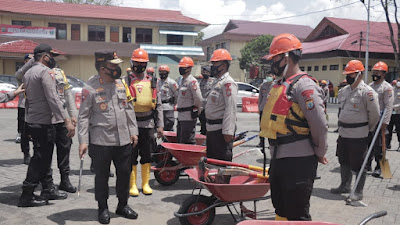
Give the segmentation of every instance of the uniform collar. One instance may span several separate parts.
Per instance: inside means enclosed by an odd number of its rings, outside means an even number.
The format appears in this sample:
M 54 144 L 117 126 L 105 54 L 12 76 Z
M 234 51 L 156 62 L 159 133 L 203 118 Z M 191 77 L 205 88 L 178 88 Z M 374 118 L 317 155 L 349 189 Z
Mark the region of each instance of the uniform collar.
M 226 78 L 229 74 L 228 70 L 226 73 L 225 73 L 219 78 L 216 80 L 220 81 Z

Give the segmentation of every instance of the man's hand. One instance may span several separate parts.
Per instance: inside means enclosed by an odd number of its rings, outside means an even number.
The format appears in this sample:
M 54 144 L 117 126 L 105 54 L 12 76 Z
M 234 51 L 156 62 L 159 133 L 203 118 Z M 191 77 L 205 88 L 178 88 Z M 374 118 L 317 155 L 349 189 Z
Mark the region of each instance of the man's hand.
M 138 136 L 136 135 L 132 135 L 130 136 L 131 140 L 131 143 L 133 148 L 137 145 L 138 141 Z
M 328 164 L 328 161 L 326 157 L 324 156 L 322 157 L 318 157 L 318 162 L 325 165 Z
M 159 138 L 163 137 L 163 130 L 164 132 L 163 128 L 159 127 L 161 128 L 157 128 L 157 138 Z
M 224 139 L 226 143 L 228 143 L 232 141 L 233 139 L 233 135 L 225 135 L 224 133 Z
M 74 127 L 76 127 L 77 123 L 77 119 L 74 115 L 72 118 L 71 116 L 71 122 Z
M 88 144 L 80 144 L 79 147 L 79 158 L 82 159 L 82 158 L 86 153 L 88 149 Z
M 67 137 L 72 138 L 75 134 L 75 126 L 70 122 L 72 121 L 68 120 L 66 122 L 65 120 L 65 125 L 68 131 L 67 136 Z
M 16 96 L 25 91 L 23 82 L 14 92 L 14 96 Z

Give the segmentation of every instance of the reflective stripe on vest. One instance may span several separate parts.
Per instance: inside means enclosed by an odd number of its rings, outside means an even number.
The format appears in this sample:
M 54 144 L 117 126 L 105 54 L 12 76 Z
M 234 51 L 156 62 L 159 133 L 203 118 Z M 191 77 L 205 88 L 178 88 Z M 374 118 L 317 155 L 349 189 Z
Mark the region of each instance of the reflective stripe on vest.
M 156 88 L 151 88 L 151 80 L 145 80 L 135 79 L 131 81 L 131 86 L 130 84 L 129 89 L 133 99 L 133 103 L 135 110 L 135 112 L 147 112 L 155 109 L 156 105 L 156 102 L 157 92 Z
M 296 74 L 287 79 L 283 84 L 275 84 L 270 91 L 267 98 L 267 102 L 263 109 L 263 113 L 261 121 L 261 127 L 260 136 L 265 137 L 271 139 L 277 139 L 277 133 L 285 135 L 287 134 L 302 135 L 309 135 L 310 133 L 308 125 L 303 113 L 300 108 L 299 104 L 288 99 L 287 94 L 293 86 L 301 77 L 306 76 L 314 80 L 316 80 L 306 74 L 302 73 L 303 74 Z

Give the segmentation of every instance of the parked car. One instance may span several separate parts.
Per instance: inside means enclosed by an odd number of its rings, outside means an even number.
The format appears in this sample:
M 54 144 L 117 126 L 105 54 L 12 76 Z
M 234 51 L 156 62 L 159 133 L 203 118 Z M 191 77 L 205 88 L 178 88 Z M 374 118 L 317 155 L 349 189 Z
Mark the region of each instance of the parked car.
M 86 83 L 78 78 L 71 76 L 66 76 L 69 84 L 72 86 L 72 92 L 75 99 L 80 99 L 81 97 L 82 88 L 86 85 Z M 77 102 L 76 100 L 76 106 L 78 110 L 80 107 L 80 102 Z
M 238 86 L 237 103 L 238 106 L 242 106 L 242 98 L 245 97 L 258 97 L 259 93 L 259 88 L 256 87 L 250 84 L 241 82 L 236 82 L 236 83 Z
M 9 83 L 3 82 L 1 79 L 0 81 L 0 91 L 4 91 L 6 92 L 15 90 L 17 87 L 14 85 Z
M 0 81 L 4 81 L 2 82 L 7 83 L 15 85 L 17 88 L 18 86 L 18 84 L 16 76 L 12 75 L 0 75 Z

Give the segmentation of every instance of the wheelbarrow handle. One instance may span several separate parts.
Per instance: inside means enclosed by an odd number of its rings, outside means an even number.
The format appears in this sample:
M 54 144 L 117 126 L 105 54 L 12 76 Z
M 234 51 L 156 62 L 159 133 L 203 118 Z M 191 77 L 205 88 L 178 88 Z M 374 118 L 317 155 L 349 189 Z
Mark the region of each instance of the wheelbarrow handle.
M 359 225 L 363 225 L 367 224 L 370 220 L 381 217 L 387 215 L 387 211 L 384 210 L 384 211 L 377 212 L 370 215 L 363 219 L 359 224 Z
M 199 160 L 202 161 L 205 163 L 215 164 L 228 166 L 232 166 L 241 167 L 257 171 L 263 171 L 264 169 L 262 167 L 250 165 L 245 164 L 235 163 L 227 161 L 220 160 L 204 157 L 203 157 Z

